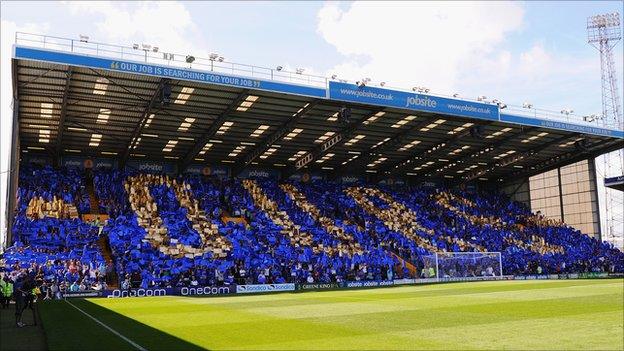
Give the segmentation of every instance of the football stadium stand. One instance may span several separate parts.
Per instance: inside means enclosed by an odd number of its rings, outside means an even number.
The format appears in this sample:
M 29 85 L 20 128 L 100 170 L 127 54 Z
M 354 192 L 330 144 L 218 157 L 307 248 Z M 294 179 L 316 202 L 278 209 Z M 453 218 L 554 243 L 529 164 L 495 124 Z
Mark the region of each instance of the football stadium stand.
M 244 286 L 259 284 L 333 284 L 437 277 L 467 277 L 624 272 L 624 253 L 600 239 L 600 230 L 584 233 L 563 222 L 564 206 L 573 201 L 563 195 L 561 167 L 584 161 L 591 164 L 597 155 L 621 148 L 624 133 L 540 110 L 515 108 L 499 103 L 376 87 L 367 81 L 354 83 L 198 58 L 181 62 L 178 55 L 157 53 L 109 45 L 18 33 L 13 60 L 14 103 L 12 156 L 8 204 L 9 223 L 8 240 L 2 259 L 7 275 L 13 278 L 29 271 L 54 295 L 88 290 Z M 532 208 L 528 178 L 554 169 L 559 171 L 558 201 L 562 214 L 558 219 Z M 574 198 L 596 198 L 596 177 L 588 169 L 576 178 Z M 599 228 L 598 210 L 589 210 L 585 223 Z M 455 253 L 468 259 L 436 260 Z
M 607 243 L 603 243 L 561 223 L 533 214 L 524 206 L 497 193 L 464 190 L 363 184 L 343 184 L 322 180 L 306 182 L 259 179 L 229 179 L 192 175 L 174 177 L 148 173 L 109 171 L 95 172 L 97 195 L 112 216 L 106 223 L 93 224 L 77 218 L 59 218 L 56 211 L 41 212 L 35 218 L 26 214 L 35 198 L 71 198 L 66 189 L 78 189 L 86 176 L 79 170 L 56 169 L 32 165 L 21 169 L 19 193 L 19 210 L 13 228 L 14 242 L 4 255 L 11 274 L 24 268 L 33 270 L 48 284 L 58 284 L 62 292 L 100 288 L 113 282 L 112 271 L 119 275 L 119 282 L 137 287 L 221 286 L 231 284 L 298 283 L 337 283 L 348 281 L 412 278 L 425 268 L 422 258 L 437 252 L 502 252 L 503 274 L 551 274 L 587 272 L 624 272 L 624 254 Z M 109 241 L 115 266 L 108 268 L 98 241 L 101 235 Z M 243 224 L 223 221 L 224 215 L 244 218 Z M 42 173 L 54 182 L 45 186 L 37 183 Z M 472 267 L 469 274 L 481 275 L 487 267 Z

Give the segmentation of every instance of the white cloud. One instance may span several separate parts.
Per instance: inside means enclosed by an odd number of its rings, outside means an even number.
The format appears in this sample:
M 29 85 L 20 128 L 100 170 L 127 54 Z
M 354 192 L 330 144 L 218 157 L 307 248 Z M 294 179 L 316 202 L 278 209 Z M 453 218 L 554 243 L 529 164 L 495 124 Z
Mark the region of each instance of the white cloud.
M 599 89 L 587 89 L 596 86 L 599 81 L 599 60 L 593 56 L 572 56 L 564 53 L 554 54 L 541 43 L 537 43 L 515 56 L 506 51 L 502 51 L 493 57 L 486 57 L 468 64 L 470 69 L 462 70 L 459 75 L 461 79 L 457 87 L 463 96 L 473 97 L 479 95 L 484 95 L 518 105 L 525 101 L 530 101 L 534 106 L 544 109 L 555 110 L 565 107 L 572 107 L 580 114 L 598 113 L 600 94 Z
M 520 2 L 382 2 L 356 2 L 345 5 L 329 1 L 317 14 L 317 32 L 343 56 L 343 60 L 326 72 L 328 76 L 335 73 L 344 79 L 357 80 L 368 76 L 375 82 L 387 81 L 387 86 L 406 88 L 424 86 L 439 94 L 448 95 L 459 93 L 462 97 L 473 98 L 482 95 L 503 100 L 509 104 L 519 105 L 528 100 L 541 109 L 558 110 L 565 107 L 575 108 L 579 115 L 600 113 L 600 67 L 597 53 L 590 51 L 569 53 L 550 48 L 540 41 L 531 42 L 507 41 L 511 36 L 524 30 L 524 7 Z M 621 52 L 616 52 L 615 62 L 621 62 Z M 586 45 L 584 41 L 579 41 L 579 45 Z
M 108 2 L 69 2 L 65 5 L 70 9 L 70 14 L 93 17 L 95 33 L 89 33 L 92 40 L 109 43 L 118 43 L 124 45 L 139 44 L 143 43 L 158 46 L 162 51 L 180 53 L 185 53 L 207 57 L 208 51 L 197 49 L 198 45 L 206 42 L 201 37 L 198 27 L 193 21 L 190 13 L 183 3 L 171 2 L 140 2 L 136 3 Z
M 342 10 L 338 3 L 331 2 L 326 4 L 318 13 L 318 31 L 326 41 L 334 46 L 338 52 L 346 56 L 345 61 L 335 66 L 328 74 L 335 73 L 353 79 L 369 77 L 376 81 L 387 81 L 389 85 L 408 87 L 415 85 L 427 86 L 433 90 L 449 93 L 457 86 L 462 70 L 467 69 L 466 63 L 477 62 L 492 55 L 504 41 L 507 34 L 521 29 L 524 13 L 522 6 L 518 3 L 416 2 L 356 2 L 351 4 L 347 10 Z

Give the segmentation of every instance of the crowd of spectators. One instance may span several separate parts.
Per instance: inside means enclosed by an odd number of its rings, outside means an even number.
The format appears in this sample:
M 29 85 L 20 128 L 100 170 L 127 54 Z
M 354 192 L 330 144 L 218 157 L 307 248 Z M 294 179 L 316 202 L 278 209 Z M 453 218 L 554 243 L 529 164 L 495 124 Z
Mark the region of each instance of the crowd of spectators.
M 68 207 L 78 207 L 83 212 L 89 212 L 88 195 L 85 190 L 82 172 L 76 169 L 54 169 L 48 166 L 25 165 L 20 170 L 20 179 L 18 191 L 18 205 L 12 229 L 13 243 L 4 252 L 1 265 L 9 278 L 14 279 L 21 273 L 34 274 L 44 287 L 59 291 L 63 289 L 89 289 L 106 284 L 106 275 L 112 273 L 112 266 L 107 267 L 98 245 L 101 228 L 84 222 L 76 216 L 70 219 L 65 215 Z
M 500 193 L 427 188 L 412 188 L 396 193 L 398 199 L 416 212 L 421 223 L 428 228 L 433 228 L 437 231 L 460 237 L 485 247 L 489 251 L 502 253 L 503 270 L 505 274 L 546 274 L 588 272 L 624 272 L 624 254 L 610 243 L 602 242 L 560 222 L 547 220 L 539 214 L 534 214 L 524 205 L 511 201 Z
M 105 213 L 112 217 L 116 217 L 121 214 L 126 213 L 129 209 L 128 197 L 123 186 L 127 173 L 119 170 L 114 169 L 112 170 L 101 170 L 95 173 L 93 177 L 93 185 L 99 201 L 99 209 L 100 213 Z
M 624 256 L 622 252 L 561 223 L 550 221 L 498 193 L 416 187 L 355 184 L 342 184 L 326 181 L 296 182 L 261 179 L 227 179 L 190 175 L 176 177 L 120 171 L 97 172 L 94 177 L 94 188 L 102 210 L 111 216 L 103 228 L 75 219 L 60 219 L 47 216 L 27 217 L 24 201 L 38 197 L 71 203 L 80 202 L 83 196 L 71 197 L 70 193 L 80 194 L 84 186 L 79 172 L 67 170 L 54 171 L 50 168 L 25 169 L 26 175 L 20 176 L 20 207 L 14 227 L 15 244 L 4 254 L 9 271 L 30 269 L 41 273 L 44 281 L 70 291 L 84 287 L 101 288 L 104 275 L 111 273 L 98 249 L 97 240 L 102 235 L 107 238 L 112 251 L 115 269 L 122 287 L 177 287 L 181 286 L 271 283 L 329 283 L 356 280 L 381 280 L 430 274 L 425 260 L 434 253 L 455 252 L 502 252 L 503 274 L 568 273 L 598 271 L 624 271 Z M 491 275 L 498 268 L 493 262 L 465 265 L 456 262 L 442 267 L 447 275 Z M 32 179 L 40 176 L 46 171 L 51 185 Z M 242 222 L 223 221 L 227 217 L 245 218 Z
M 41 166 L 33 164 L 25 164 L 20 167 L 18 194 L 19 203 L 18 207 L 20 211 L 25 211 L 31 200 L 35 198 L 40 202 L 46 202 L 52 204 L 57 200 L 57 208 L 60 200 L 65 204 L 73 204 L 81 214 L 90 212 L 90 204 L 84 181 L 84 174 L 79 169 L 73 168 L 62 168 L 56 169 L 51 166 Z

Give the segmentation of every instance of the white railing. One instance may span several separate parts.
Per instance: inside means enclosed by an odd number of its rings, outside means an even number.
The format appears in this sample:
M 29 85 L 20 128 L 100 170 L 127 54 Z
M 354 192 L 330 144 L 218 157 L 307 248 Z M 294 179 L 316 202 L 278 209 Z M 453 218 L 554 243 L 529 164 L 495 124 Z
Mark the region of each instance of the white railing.
M 20 32 L 15 34 L 15 43 L 29 46 L 109 58 L 137 61 L 183 68 L 193 68 L 215 72 L 250 77 L 267 80 L 305 85 L 327 89 L 330 78 L 288 71 L 283 69 L 271 68 L 228 62 L 224 60 L 196 57 L 192 63 L 187 63 L 185 54 L 177 54 L 144 49 L 141 44 L 137 48 L 126 46 L 114 45 L 83 40 Z M 548 120 L 621 130 L 623 128 L 614 123 L 609 124 L 585 121 L 582 116 L 571 113 L 567 114 L 549 110 L 533 108 L 525 108 L 514 105 L 507 105 L 506 109 L 501 109 L 501 113 L 505 113 Z M 495 104 L 491 102 L 436 93 L 426 93 L 429 95 L 474 102 Z M 397 87 L 391 87 L 384 84 L 382 88 L 408 92 L 413 90 Z M 367 82 L 367 86 L 377 86 L 382 87 L 381 83 Z M 340 79 L 339 81 L 352 83 L 356 81 Z
M 327 88 L 327 78 L 318 76 L 294 72 L 290 71 L 229 62 L 224 60 L 195 57 L 192 63 L 186 61 L 187 54 L 183 54 L 155 51 L 151 48 L 145 50 L 140 44 L 138 48 L 116 45 L 43 35 L 17 32 L 15 36 L 15 43 L 28 46 L 109 58 L 124 60 L 140 61 L 148 63 L 183 68 L 191 68 L 254 78 L 312 86 L 322 88 Z

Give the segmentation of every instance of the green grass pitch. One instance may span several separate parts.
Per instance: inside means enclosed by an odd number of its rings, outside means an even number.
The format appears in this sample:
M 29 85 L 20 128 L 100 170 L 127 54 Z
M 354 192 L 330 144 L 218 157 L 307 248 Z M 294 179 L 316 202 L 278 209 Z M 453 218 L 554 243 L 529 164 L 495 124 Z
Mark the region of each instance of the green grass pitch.
M 623 279 L 610 280 L 516 281 L 462 283 L 370 289 L 204 298 L 174 297 L 70 300 L 77 306 L 147 350 L 200 349 L 385 349 L 607 349 L 624 350 Z M 49 348 L 90 350 L 99 349 L 136 349 L 124 340 L 103 328 L 63 300 L 39 305 Z

